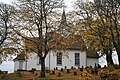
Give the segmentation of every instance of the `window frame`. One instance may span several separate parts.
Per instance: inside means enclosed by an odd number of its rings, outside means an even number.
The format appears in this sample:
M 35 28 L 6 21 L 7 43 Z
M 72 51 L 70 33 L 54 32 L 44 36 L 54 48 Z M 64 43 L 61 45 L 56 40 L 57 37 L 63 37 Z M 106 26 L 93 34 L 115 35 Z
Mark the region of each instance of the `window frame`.
M 74 54 L 75 62 L 75 66 L 79 66 L 80 64 L 80 53 L 76 53 Z
M 57 52 L 56 58 L 56 62 L 57 66 L 61 66 L 62 64 L 62 54 L 63 56 L 62 52 Z
M 41 61 L 39 57 L 37 59 L 37 65 L 41 65 Z

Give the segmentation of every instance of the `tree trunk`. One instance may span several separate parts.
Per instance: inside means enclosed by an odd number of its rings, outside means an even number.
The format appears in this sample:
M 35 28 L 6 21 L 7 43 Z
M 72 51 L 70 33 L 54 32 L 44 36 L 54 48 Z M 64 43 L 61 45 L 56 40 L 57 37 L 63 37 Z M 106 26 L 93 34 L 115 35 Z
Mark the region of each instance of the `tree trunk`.
M 118 56 L 119 66 L 120 68 L 120 50 L 118 49 L 116 49 L 117 54 Z
M 106 54 L 106 59 L 108 66 L 110 65 L 114 65 L 112 58 L 112 49 L 110 49 L 110 53 L 108 49 L 104 49 L 104 53 Z
M 41 60 L 41 73 L 40 77 L 44 78 L 45 76 L 45 59 L 43 57 Z
M 120 68 L 120 43 L 117 44 L 115 41 L 113 43 L 116 50 L 118 56 L 119 66 Z
M 104 54 L 105 52 L 107 64 L 109 64 L 109 58 L 108 53 L 108 49 L 104 49 Z
M 109 55 L 109 59 L 110 65 L 114 65 L 114 63 L 112 57 L 112 49 L 110 47 L 109 52 L 110 50 Z
M 118 56 L 119 66 L 120 68 L 120 50 L 118 54 Z

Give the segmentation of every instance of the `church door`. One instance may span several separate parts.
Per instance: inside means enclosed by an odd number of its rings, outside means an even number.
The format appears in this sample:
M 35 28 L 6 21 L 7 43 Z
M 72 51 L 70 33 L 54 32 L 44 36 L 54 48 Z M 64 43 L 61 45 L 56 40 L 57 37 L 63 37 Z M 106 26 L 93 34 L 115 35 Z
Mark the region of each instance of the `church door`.
M 19 61 L 19 69 L 21 69 L 22 71 L 23 67 L 23 61 Z

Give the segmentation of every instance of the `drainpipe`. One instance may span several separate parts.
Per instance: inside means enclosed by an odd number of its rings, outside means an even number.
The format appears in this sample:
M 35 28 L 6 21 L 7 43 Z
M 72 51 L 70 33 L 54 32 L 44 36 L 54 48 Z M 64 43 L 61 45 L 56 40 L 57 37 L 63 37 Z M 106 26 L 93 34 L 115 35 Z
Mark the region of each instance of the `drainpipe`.
M 50 51 L 49 53 L 49 71 L 50 69 Z
M 27 59 L 26 62 L 25 70 L 27 70 Z
M 25 65 L 25 70 L 27 70 L 27 56 L 25 59 L 26 64 Z M 25 49 L 26 57 L 27 55 L 27 51 Z

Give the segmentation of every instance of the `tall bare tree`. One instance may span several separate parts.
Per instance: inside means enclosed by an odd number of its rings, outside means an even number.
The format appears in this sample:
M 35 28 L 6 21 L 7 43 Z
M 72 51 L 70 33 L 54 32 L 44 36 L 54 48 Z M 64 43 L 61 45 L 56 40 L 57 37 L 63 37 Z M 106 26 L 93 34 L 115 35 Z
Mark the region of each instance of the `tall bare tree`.
M 11 16 L 13 12 L 13 6 L 6 4 L 0 3 L 0 61 L 3 62 L 1 61 L 6 60 L 6 56 L 7 58 L 9 53 L 10 55 L 11 51 L 12 53 L 14 49 L 13 50 L 13 46 L 12 48 L 9 43 L 10 43 L 10 35 L 12 31 L 11 28 L 12 27 L 11 22 Z
M 16 14 L 14 18 L 16 22 L 15 21 L 16 26 L 13 30 L 25 41 L 23 42 L 27 42 L 29 41 L 34 44 L 34 49 L 31 47 L 26 46 L 28 50 L 29 49 L 32 49 L 33 52 L 37 53 L 38 57 L 40 58 L 41 64 L 41 77 L 45 77 L 45 59 L 48 53 L 51 49 L 55 49 L 57 45 L 60 41 L 54 40 L 57 39 L 61 39 L 60 35 L 57 32 L 58 29 L 57 28 L 59 23 L 56 22 L 57 18 L 56 12 L 62 7 L 62 0 L 19 0 L 17 7 Z M 55 43 L 56 41 L 56 45 Z
M 8 5 L 4 4 L 1 3 L 0 6 L 0 47 L 6 39 L 7 37 L 8 28 L 9 26 L 8 27 L 9 20 L 8 20 L 10 16 L 9 15 L 9 9 Z

